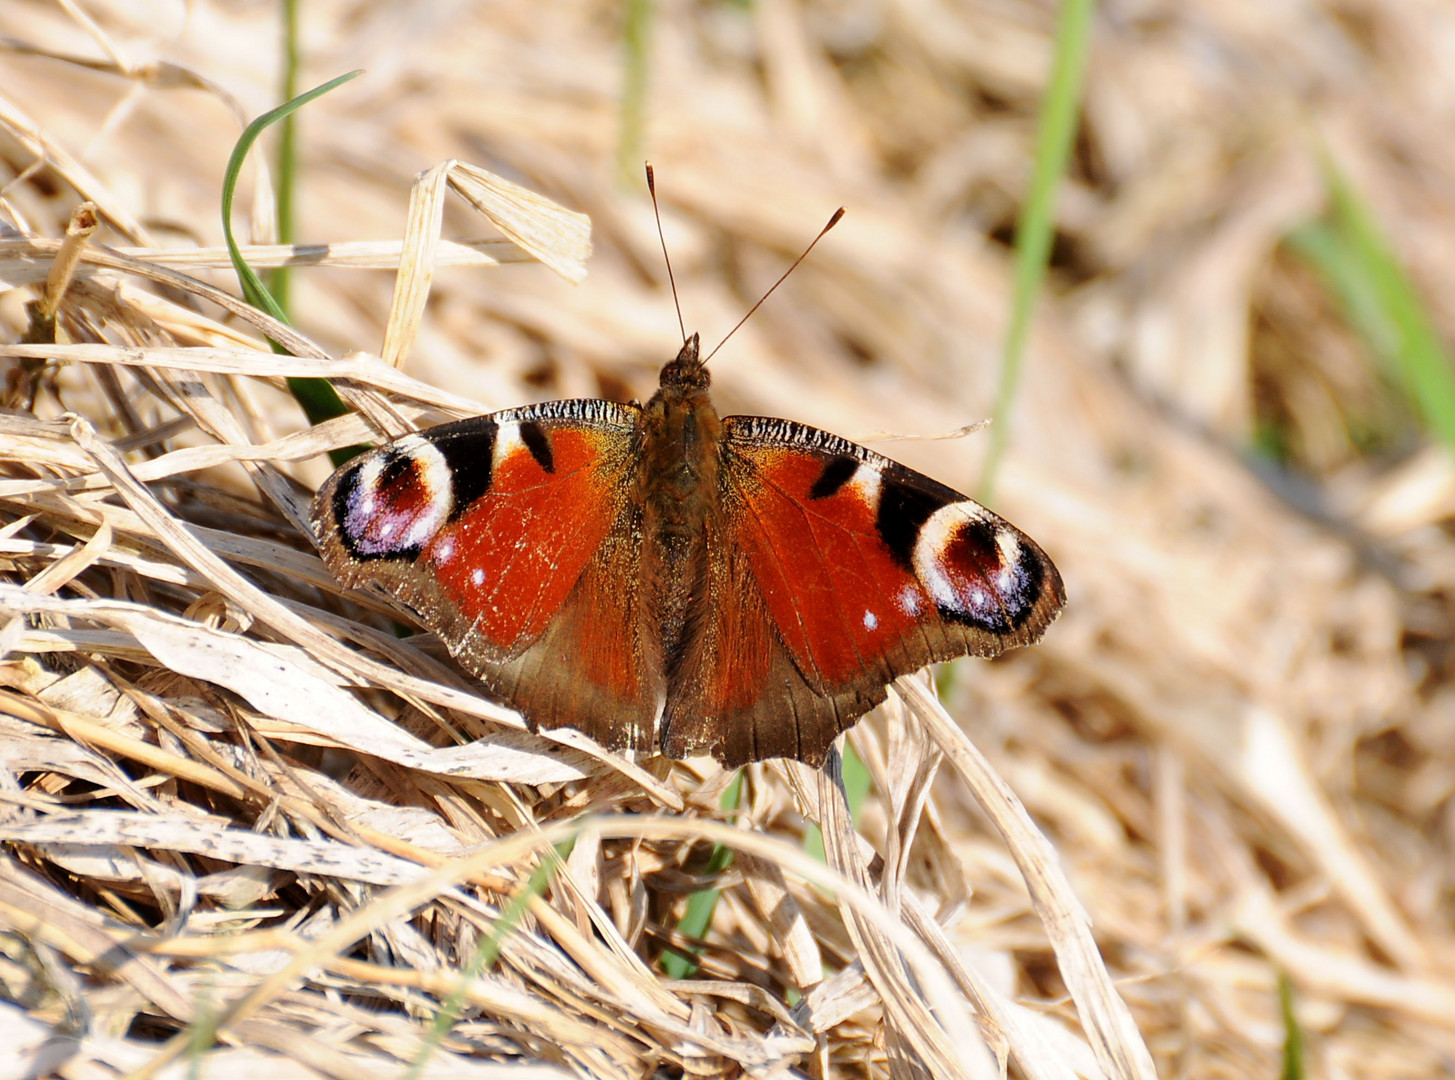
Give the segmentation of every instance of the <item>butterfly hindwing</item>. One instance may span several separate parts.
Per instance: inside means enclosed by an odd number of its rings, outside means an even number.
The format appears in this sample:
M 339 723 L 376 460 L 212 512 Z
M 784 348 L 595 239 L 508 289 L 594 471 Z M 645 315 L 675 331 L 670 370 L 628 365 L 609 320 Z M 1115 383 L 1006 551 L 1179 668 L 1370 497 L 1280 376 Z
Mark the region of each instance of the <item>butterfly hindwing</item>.
M 886 696 L 882 685 L 851 685 L 835 690 L 810 685 L 777 628 L 746 550 L 728 542 L 708 546 L 709 571 L 698 629 L 679 665 L 663 715 L 662 751 L 675 759 L 708 752 L 730 767 L 774 757 L 794 758 L 818 766 L 837 735 Z
M 1053 564 L 1029 537 L 978 504 L 927 477 L 837 436 L 787 421 L 758 417 L 730 417 L 724 420 L 721 530 L 717 577 L 730 604 L 709 603 L 701 660 L 709 664 L 713 637 L 757 642 L 733 678 L 722 667 L 683 665 L 685 684 L 695 688 L 690 707 L 668 710 L 667 752 L 694 741 L 695 713 L 727 722 L 702 724 L 703 738 L 746 727 L 742 750 L 721 744 L 729 760 L 755 760 L 765 739 L 780 753 L 820 763 L 834 737 L 885 696 L 885 684 L 928 663 L 965 654 L 990 656 L 1037 639 L 1064 603 L 1064 588 Z M 750 614 L 770 626 L 743 626 Z M 757 700 L 758 708 L 741 708 L 738 703 Z
M 313 521 L 326 563 L 347 586 L 377 585 L 411 608 L 493 692 L 539 727 L 573 726 L 615 748 L 648 746 L 659 689 L 647 686 L 638 649 L 639 594 L 634 586 L 640 541 L 630 497 L 637 408 L 595 400 L 574 400 L 505 411 L 428 429 L 361 455 L 327 481 L 314 501 Z

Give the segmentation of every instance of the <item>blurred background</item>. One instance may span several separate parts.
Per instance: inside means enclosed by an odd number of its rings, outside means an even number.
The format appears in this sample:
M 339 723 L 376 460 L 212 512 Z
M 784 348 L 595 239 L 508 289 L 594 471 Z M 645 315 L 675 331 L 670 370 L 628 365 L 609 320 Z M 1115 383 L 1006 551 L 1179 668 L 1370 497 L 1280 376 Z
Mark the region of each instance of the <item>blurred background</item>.
M 1455 5 L 1371 0 L 1118 0 L 1094 10 L 1078 131 L 1055 206 L 1052 249 L 989 503 L 1038 539 L 1063 570 L 1070 601 L 1042 644 L 992 663 L 960 662 L 941 676 L 945 702 L 1051 835 L 1163 1076 L 1275 1076 L 1286 1034 L 1275 986 L 1286 974 L 1314 1076 L 1435 1077 L 1455 1070 L 1455 534 L 1455 379 L 1446 350 L 1455 333 L 1448 281 L 1455 277 Z M 719 340 L 841 204 L 848 215 L 712 364 L 719 410 L 788 416 L 865 442 L 965 492 L 983 490 L 991 433 L 930 440 L 993 414 L 1013 296 L 1014 248 L 1055 48 L 1057 5 L 1006 0 L 764 0 L 663 4 L 311 0 L 300 4 L 300 91 L 355 67 L 365 74 L 300 111 L 294 240 L 313 243 L 400 238 L 413 176 L 448 157 L 473 161 L 592 217 L 595 252 L 579 286 L 534 265 L 440 270 L 407 371 L 493 408 L 571 395 L 645 399 L 680 339 L 640 165 L 653 161 L 686 329 Z M 0 212 L 9 227 L 59 237 L 79 194 L 37 158 L 63 152 L 83 168 L 108 220 L 103 242 L 181 248 L 222 243 L 218 203 L 225 163 L 244 122 L 282 101 L 283 15 L 275 3 L 164 0 L 0 1 Z M 938 804 L 966 876 L 955 940 L 1000 964 L 1006 989 L 1060 1013 L 1062 992 L 1020 885 L 974 810 L 942 779 Z M 394 279 L 388 272 L 304 268 L 290 280 L 294 322 L 333 351 L 379 350 Z M 273 240 L 246 178 L 235 223 L 251 241 Z M 479 235 L 479 220 L 458 203 L 446 210 L 446 236 Z M 280 395 L 271 416 L 279 436 L 305 423 Z M 13 336 L 24 324 L 12 291 L 0 310 Z M 295 471 L 311 487 L 329 472 L 321 458 Z

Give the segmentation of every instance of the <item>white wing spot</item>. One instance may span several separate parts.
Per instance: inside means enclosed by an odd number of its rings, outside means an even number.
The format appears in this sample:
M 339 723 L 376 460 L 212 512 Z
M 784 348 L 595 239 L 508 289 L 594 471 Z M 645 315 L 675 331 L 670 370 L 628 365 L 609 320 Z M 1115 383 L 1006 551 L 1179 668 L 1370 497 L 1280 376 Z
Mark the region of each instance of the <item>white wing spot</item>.
M 512 421 L 499 424 L 496 434 L 493 452 L 492 466 L 498 470 L 515 452 L 529 453 L 520 433 L 520 423 Z
M 1018 564 L 1022 559 L 1022 550 L 1020 542 L 1014 533 L 1008 529 L 1000 529 L 997 534 L 996 543 L 1002 562 L 1009 565 Z
M 878 628 L 878 618 L 871 610 L 865 610 L 863 618 L 863 624 L 866 630 L 872 631 Z
M 1025 573 L 1023 564 L 1026 556 L 1016 535 L 1008 529 L 1002 529 L 997 536 L 997 549 L 1002 564 L 995 576 L 995 583 L 1000 592 L 1005 596 L 1013 598 L 1025 587 Z
M 880 496 L 882 478 L 880 473 L 875 469 L 860 462 L 846 487 L 856 490 L 864 504 L 872 510 L 877 509 Z
M 995 582 L 1001 594 L 1010 595 L 1019 591 L 1022 584 L 1023 570 L 1017 565 L 1003 565 L 996 575 Z
M 899 595 L 898 600 L 899 609 L 907 615 L 914 616 L 918 614 L 920 609 L 920 593 L 912 586 L 906 586 Z
M 472 582 L 478 587 L 483 586 L 486 576 L 484 570 L 478 567 L 472 571 L 471 578 Z
M 455 537 L 449 536 L 441 542 L 436 550 L 435 557 L 436 561 L 441 564 L 446 563 L 453 557 L 455 550 Z

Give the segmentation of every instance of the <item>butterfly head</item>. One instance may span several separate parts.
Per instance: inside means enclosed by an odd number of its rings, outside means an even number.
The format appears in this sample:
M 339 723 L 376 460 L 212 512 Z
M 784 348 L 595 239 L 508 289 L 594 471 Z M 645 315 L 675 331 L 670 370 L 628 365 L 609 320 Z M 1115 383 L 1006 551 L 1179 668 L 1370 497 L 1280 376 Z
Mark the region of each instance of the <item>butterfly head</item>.
M 675 359 L 664 366 L 660 375 L 660 391 L 683 396 L 705 393 L 710 383 L 710 377 L 706 367 L 706 362 L 700 355 L 699 335 L 695 333 L 686 339 Z

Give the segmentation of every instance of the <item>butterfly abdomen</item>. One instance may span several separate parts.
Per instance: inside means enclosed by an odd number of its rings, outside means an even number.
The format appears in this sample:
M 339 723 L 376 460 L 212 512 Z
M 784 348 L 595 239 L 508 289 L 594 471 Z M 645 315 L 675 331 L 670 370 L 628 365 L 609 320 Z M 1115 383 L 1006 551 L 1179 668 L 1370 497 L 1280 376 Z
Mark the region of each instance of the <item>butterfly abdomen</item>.
M 690 635 L 693 609 L 702 604 L 705 585 L 708 537 L 721 511 L 718 481 L 721 462 L 722 424 L 708 396 L 706 372 L 696 363 L 696 337 L 687 343 L 641 415 L 637 494 L 642 511 L 642 582 L 648 619 L 645 634 L 659 644 L 662 667 L 670 673 L 681 657 L 684 642 Z

